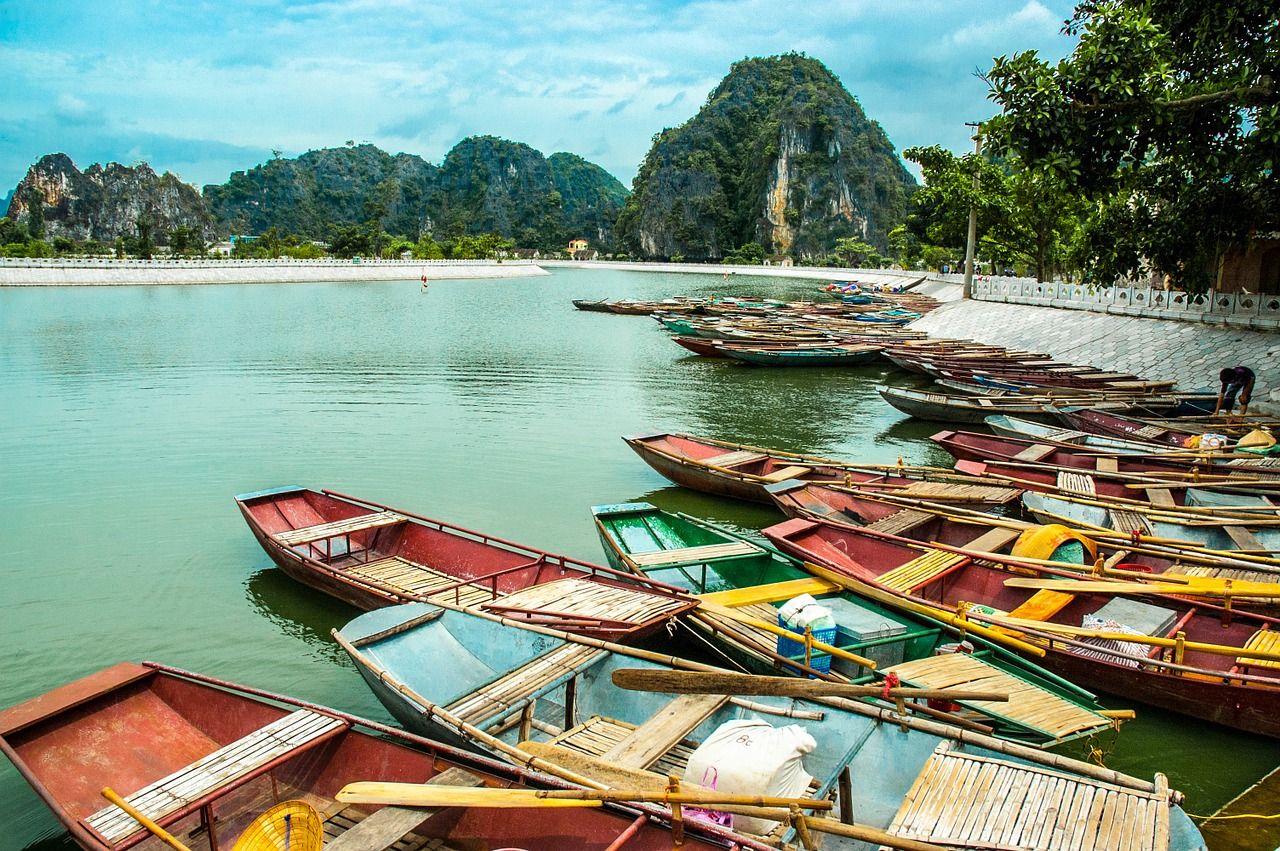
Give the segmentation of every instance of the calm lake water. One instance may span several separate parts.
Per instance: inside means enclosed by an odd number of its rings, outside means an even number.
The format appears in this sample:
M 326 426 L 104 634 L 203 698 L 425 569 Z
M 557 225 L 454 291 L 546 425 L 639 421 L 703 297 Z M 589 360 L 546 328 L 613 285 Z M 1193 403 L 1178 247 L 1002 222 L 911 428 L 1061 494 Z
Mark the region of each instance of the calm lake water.
M 907 419 L 882 403 L 873 385 L 910 380 L 885 369 L 764 370 L 694 357 L 675 346 L 651 319 L 575 311 L 570 299 L 712 293 L 719 277 L 557 269 L 550 277 L 492 281 L 439 281 L 423 293 L 418 283 L 0 289 L 0 367 L 4 389 L 0 457 L 0 706 L 10 705 L 120 660 L 155 660 L 389 720 L 328 635 L 358 612 L 280 576 L 250 535 L 231 500 L 234 494 L 288 483 L 337 489 L 573 556 L 603 561 L 587 509 L 597 503 L 644 500 L 749 530 L 781 520 L 772 510 L 681 491 L 654 473 L 618 439 L 622 434 L 669 430 L 870 461 L 949 462 L 925 438 L 939 426 Z M 1107 764 L 1142 776 L 1165 770 L 1195 813 L 1209 813 L 1280 762 L 1280 744 L 1140 708 L 1140 720 L 1126 725 Z M 46 809 L 6 761 L 0 765 L 0 849 L 71 847 Z M 733 293 L 809 297 L 817 283 L 738 276 Z

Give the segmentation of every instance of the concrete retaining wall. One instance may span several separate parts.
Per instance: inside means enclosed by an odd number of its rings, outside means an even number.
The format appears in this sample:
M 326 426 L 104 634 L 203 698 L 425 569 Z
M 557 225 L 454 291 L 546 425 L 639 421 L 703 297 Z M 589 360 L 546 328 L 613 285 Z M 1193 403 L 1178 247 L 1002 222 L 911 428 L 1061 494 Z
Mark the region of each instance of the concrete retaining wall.
M 1167 320 L 1112 315 L 1057 308 L 975 301 L 955 301 L 941 306 L 912 323 L 912 327 L 940 337 L 966 338 L 1011 348 L 1046 352 L 1060 360 L 1137 374 L 1155 380 L 1176 380 L 1182 389 L 1218 388 L 1217 372 L 1225 366 L 1248 365 L 1258 376 L 1252 408 L 1280 414 L 1280 334 Z
M 430 280 L 513 278 L 550 274 L 536 264 L 526 261 L 398 261 L 282 260 L 54 260 L 7 259 L 0 262 L 0 286 L 177 285 L 415 280 L 426 274 Z

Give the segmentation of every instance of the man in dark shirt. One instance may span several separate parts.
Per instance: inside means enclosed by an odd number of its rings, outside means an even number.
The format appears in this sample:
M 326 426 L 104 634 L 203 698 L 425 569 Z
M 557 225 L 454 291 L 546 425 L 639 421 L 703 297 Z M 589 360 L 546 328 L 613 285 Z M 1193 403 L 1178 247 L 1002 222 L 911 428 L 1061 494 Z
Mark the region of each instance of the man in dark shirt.
M 1255 381 L 1255 374 L 1250 368 L 1243 366 L 1230 367 L 1220 371 L 1220 390 L 1214 413 L 1224 412 L 1229 416 L 1232 412 L 1238 394 L 1241 406 L 1240 415 L 1246 415 Z

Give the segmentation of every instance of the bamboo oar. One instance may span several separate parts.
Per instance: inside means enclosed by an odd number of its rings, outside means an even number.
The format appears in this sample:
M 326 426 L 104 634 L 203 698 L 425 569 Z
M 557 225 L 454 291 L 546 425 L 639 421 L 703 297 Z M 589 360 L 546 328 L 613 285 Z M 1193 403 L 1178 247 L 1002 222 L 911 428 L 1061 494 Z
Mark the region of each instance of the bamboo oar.
M 1218 583 L 1211 585 L 1196 583 L 1181 584 L 1161 581 L 1158 575 L 1150 582 L 1141 582 L 1070 580 L 1052 580 L 1016 577 L 1004 580 L 1005 586 L 1077 593 L 1096 593 L 1118 595 L 1168 594 L 1172 595 L 1220 598 L 1280 598 L 1280 584 L 1225 580 L 1230 586 Z
M 100 794 L 131 817 L 163 842 L 178 851 L 191 851 L 191 850 L 154 821 L 143 814 L 121 797 L 110 787 L 104 787 Z
M 797 798 L 719 793 L 713 790 L 651 792 L 642 790 L 588 789 L 513 789 L 482 787 L 472 788 L 422 784 L 367 781 L 346 784 L 335 796 L 337 802 L 355 804 L 389 804 L 397 806 L 515 808 L 542 807 L 600 807 L 605 801 L 709 806 L 732 805 L 777 808 L 797 808 L 827 812 L 834 807 L 830 799 Z
M 818 680 L 731 673 L 707 673 L 624 668 L 615 670 L 612 675 L 613 684 L 623 689 L 681 694 L 715 694 L 805 697 L 820 696 L 855 697 L 886 697 L 886 689 L 876 685 L 855 685 Z M 909 699 L 914 698 L 1006 702 L 1009 698 L 1007 693 L 948 689 L 927 689 L 898 687 L 887 689 L 887 697 Z
M 1008 628 L 1039 632 L 1050 638 L 1057 633 L 1065 637 L 1086 638 L 1127 642 L 1152 646 L 1198 652 L 1214 655 L 1253 659 L 1280 663 L 1280 653 L 1252 650 L 1246 648 L 1192 641 L 1184 641 L 1162 637 L 1091 629 L 1003 615 L 988 615 L 977 612 L 970 612 L 969 617 L 981 620 Z M 1213 671 L 1202 669 L 1188 669 L 1217 677 L 1225 676 L 1224 671 Z

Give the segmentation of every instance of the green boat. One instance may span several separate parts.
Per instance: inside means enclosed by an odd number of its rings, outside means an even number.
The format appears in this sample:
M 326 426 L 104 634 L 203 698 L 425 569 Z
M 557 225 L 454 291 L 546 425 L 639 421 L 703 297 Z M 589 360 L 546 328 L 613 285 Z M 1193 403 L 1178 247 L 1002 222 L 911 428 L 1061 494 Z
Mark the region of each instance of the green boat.
M 968 726 L 981 725 L 998 737 L 1046 748 L 1113 728 L 1118 720 L 1100 706 L 1091 693 L 1016 656 L 997 642 L 977 635 L 971 626 L 964 633 L 938 618 L 883 606 L 849 592 L 835 575 L 816 576 L 786 554 L 688 515 L 664 512 L 645 502 L 594 506 L 592 512 L 608 560 L 616 569 L 637 572 L 698 594 L 704 603 L 688 620 L 737 666 L 758 673 L 792 673 L 856 683 L 882 682 L 891 674 L 904 684 L 921 687 L 981 685 L 1010 694 L 1009 702 L 968 701 L 931 707 L 942 720 Z M 804 634 L 780 626 L 779 609 L 804 593 L 831 612 L 834 629 L 810 629 Z

